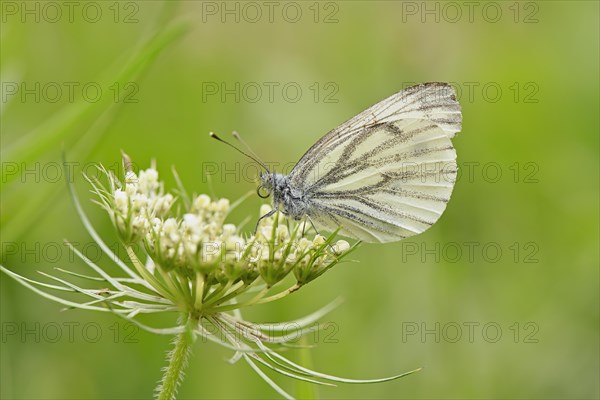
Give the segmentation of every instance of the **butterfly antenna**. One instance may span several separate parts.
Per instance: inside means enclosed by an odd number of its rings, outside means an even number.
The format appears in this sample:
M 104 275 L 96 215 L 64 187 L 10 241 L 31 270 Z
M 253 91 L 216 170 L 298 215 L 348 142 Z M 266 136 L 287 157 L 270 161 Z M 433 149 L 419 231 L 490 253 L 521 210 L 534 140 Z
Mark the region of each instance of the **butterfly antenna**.
M 253 154 L 249 154 L 245 152 L 239 148 L 216 135 L 215 133 L 211 132 L 208 134 L 213 138 L 231 147 L 240 153 L 251 159 L 256 162 L 263 168 L 268 172 L 270 172 L 267 166 L 250 150 L 250 152 Z
M 234 137 L 236 139 L 245 146 L 245 147 L 250 154 L 256 158 L 254 159 L 260 160 L 260 158 L 252 149 L 241 137 L 241 136 L 237 131 L 233 131 L 232 134 Z

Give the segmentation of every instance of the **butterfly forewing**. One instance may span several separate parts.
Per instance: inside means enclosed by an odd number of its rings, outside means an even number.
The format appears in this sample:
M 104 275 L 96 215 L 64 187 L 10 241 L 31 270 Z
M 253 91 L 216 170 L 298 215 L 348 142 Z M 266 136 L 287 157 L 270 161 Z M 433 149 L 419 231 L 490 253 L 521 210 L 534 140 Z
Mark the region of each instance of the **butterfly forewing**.
M 309 217 L 320 227 L 332 231 L 341 227 L 340 234 L 369 242 L 385 242 L 396 241 L 422 232 L 437 221 L 444 210 L 452 191 L 457 171 L 455 151 L 450 140 L 460 129 L 461 119 L 460 108 L 450 86 L 436 83 L 420 85 L 399 93 L 377 104 L 328 133 L 305 154 L 290 175 L 291 186 L 302 191 L 310 203 Z

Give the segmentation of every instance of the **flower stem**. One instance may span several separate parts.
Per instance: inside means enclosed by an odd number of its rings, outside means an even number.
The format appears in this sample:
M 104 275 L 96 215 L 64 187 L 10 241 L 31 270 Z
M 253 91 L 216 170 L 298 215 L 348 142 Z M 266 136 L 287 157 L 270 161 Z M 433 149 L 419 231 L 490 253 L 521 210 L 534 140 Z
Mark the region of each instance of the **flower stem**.
M 296 283 L 291 287 L 281 292 L 271 296 L 264 298 L 260 299 L 253 304 L 262 304 L 274 301 L 284 297 L 298 290 L 301 286 L 300 284 Z
M 184 379 L 184 371 L 187 366 L 193 342 L 193 334 L 191 329 L 187 329 L 177 336 L 174 341 L 175 347 L 168 354 L 169 365 L 163 369 L 164 374 L 160 384 L 156 390 L 158 400 L 175 400 L 178 387 Z M 188 321 L 188 328 L 191 328 L 191 322 L 197 322 L 197 319 L 191 318 Z

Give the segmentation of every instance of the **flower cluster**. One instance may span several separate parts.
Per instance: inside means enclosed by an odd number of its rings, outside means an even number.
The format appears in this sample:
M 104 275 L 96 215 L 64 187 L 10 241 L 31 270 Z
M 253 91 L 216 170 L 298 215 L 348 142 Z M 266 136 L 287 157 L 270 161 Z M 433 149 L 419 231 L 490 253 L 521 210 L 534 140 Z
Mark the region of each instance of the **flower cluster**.
M 299 285 L 307 283 L 323 273 L 337 262 L 341 256 L 351 248 L 347 241 L 339 240 L 335 243 L 318 234 L 310 239 L 303 233 L 309 230 L 304 222 L 298 224 L 277 213 L 269 218 L 263 218 L 256 232 L 248 237 L 241 234 L 236 226 L 225 222 L 231 207 L 228 199 L 211 199 L 207 194 L 195 195 L 181 213 L 173 212 L 173 206 L 177 199 L 170 193 L 164 193 L 164 184 L 159 181 L 156 169 L 150 168 L 139 172 L 139 176 L 132 171 L 128 171 L 123 183 L 113 176 L 109 176 L 109 187 L 94 185 L 111 217 L 116 228 L 124 243 L 130 244 L 142 242 L 153 263 L 166 271 L 176 271 L 187 276 L 195 272 L 205 274 L 204 281 L 210 284 L 219 284 L 242 281 L 246 284 L 250 284 L 260 277 L 270 287 L 282 280 L 292 271 Z M 271 211 L 270 205 L 262 205 L 259 215 L 265 215 Z
M 175 200 L 174 196 L 170 193 L 164 194 L 163 185 L 158 179 L 158 173 L 153 167 L 140 172 L 139 177 L 132 171 L 127 171 L 124 184 L 110 176 L 112 194 L 110 198 L 102 197 L 105 207 L 109 213 L 121 237 L 125 243 L 132 243 L 138 241 L 150 227 L 150 221 L 163 218 L 168 214 Z
M 201 195 L 194 198 L 190 210 L 181 216 L 169 216 L 165 218 L 153 217 L 140 233 L 143 238 L 148 252 L 156 262 L 168 269 L 181 268 L 191 268 L 195 270 L 207 270 L 217 263 L 221 247 L 230 248 L 237 248 L 242 239 L 236 234 L 237 228 L 231 224 L 223 224 L 224 220 L 229 210 L 230 205 L 228 199 L 221 199 L 213 202 L 208 195 Z
M 40 272 L 59 284 L 49 284 L 21 276 L 1 266 L 2 271 L 33 291 L 68 307 L 115 313 L 149 332 L 177 336 L 175 348 L 169 357 L 170 363 L 157 390 L 158 398 L 173 398 L 194 338 L 200 336 L 234 350 L 233 362 L 243 359 L 280 394 L 288 399 L 292 397 L 259 370 L 258 363 L 286 376 L 318 384 L 332 385 L 328 382 L 371 383 L 396 379 L 415 371 L 382 379 L 356 380 L 335 377 L 304 368 L 280 355 L 272 346 L 281 346 L 311 331 L 316 321 L 333 308 L 329 306 L 298 320 L 273 324 L 255 324 L 242 318 L 240 308 L 271 302 L 285 297 L 321 275 L 346 257 L 355 247 L 342 240 L 334 241 L 334 235 L 325 237 L 314 232 L 303 222 L 291 221 L 278 212 L 267 218 L 262 218 L 255 232 L 244 235 L 236 225 L 226 223 L 227 215 L 237 204 L 232 204 L 226 199 L 212 199 L 205 194 L 189 196 L 181 186 L 176 195 L 165 191 L 154 167 L 135 173 L 128 168 L 129 160 L 124 154 L 125 175 L 121 180 L 100 166 L 108 184 L 96 179 L 86 178 L 97 196 L 96 202 L 107 211 L 125 248 L 128 260 L 121 259 L 104 243 L 87 218 L 73 188 L 69 186 L 75 207 L 89 234 L 126 276 L 113 277 L 68 243 L 72 250 L 95 272 L 95 277 L 59 269 L 75 279 L 85 279 L 102 288 L 87 288 L 57 277 Z M 178 324 L 172 327 L 153 327 L 139 321 L 138 315 L 152 313 L 177 313 L 180 317 Z M 78 293 L 87 297 L 87 301 L 77 302 L 49 293 L 52 290 Z M 262 205 L 259 216 L 271 212 L 270 206 Z

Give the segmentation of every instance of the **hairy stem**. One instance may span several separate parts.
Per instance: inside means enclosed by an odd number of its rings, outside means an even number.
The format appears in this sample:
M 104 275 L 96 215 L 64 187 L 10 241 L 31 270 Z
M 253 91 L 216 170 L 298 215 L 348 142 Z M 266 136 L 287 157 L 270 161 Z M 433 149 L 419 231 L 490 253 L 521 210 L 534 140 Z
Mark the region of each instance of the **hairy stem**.
M 162 380 L 156 390 L 156 398 L 159 400 L 175 400 L 178 387 L 183 380 L 185 374 L 184 371 L 187 366 L 193 342 L 193 338 L 192 329 L 187 329 L 176 336 L 174 341 L 175 347 L 169 352 L 168 357 L 169 362 L 168 366 L 163 369 L 164 373 Z M 197 323 L 197 319 L 190 317 L 188 321 L 188 328 L 190 328 L 192 323 Z

